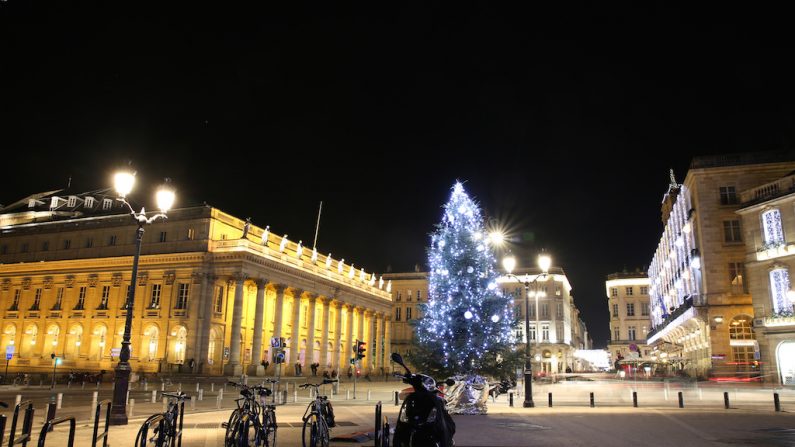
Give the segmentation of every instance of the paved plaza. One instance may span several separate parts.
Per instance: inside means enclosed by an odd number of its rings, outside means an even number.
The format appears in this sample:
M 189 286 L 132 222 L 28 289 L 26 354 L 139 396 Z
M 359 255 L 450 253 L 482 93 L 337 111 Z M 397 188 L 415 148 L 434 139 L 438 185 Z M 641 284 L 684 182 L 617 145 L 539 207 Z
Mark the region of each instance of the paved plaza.
M 534 386 L 535 408 L 521 408 L 521 396 L 515 396 L 514 407 L 509 406 L 508 396 L 504 395 L 489 404 L 489 414 L 484 416 L 454 416 L 457 424 L 456 445 L 463 446 L 634 446 L 639 444 L 655 446 L 697 446 L 708 445 L 795 446 L 795 393 L 789 390 L 768 389 L 758 385 L 669 384 L 598 381 L 539 385 Z M 394 422 L 399 407 L 394 405 L 394 391 L 403 388 L 399 382 L 364 382 L 357 385 L 357 400 L 352 399 L 352 385 L 347 383 L 340 384 L 340 393 L 332 396 L 338 426 L 331 431 L 336 436 L 373 430 L 375 402 L 381 400 L 384 415 Z M 235 392 L 231 387 L 225 392 L 218 411 L 218 392 L 203 391 L 204 400 L 195 403 L 195 410 L 186 405 L 184 447 L 221 446 L 224 432 L 220 424 L 225 421 L 234 405 Z M 90 445 L 93 425 L 89 420 L 89 409 L 95 388 L 59 388 L 55 390 L 65 394 L 63 408 L 57 412 L 59 416 L 73 416 L 78 420 L 75 446 Z M 302 390 L 296 395 L 292 385 L 288 393 L 288 402 L 277 409 L 279 428 L 277 445 L 286 447 L 301 445 L 301 417 L 310 397 Z M 110 427 L 110 445 L 117 447 L 132 446 L 140 424 L 147 415 L 162 410 L 162 401 L 143 403 L 150 391 L 136 388 L 130 394 L 137 397 L 130 425 Z M 43 423 L 45 404 L 51 396 L 50 389 L 2 387 L 0 399 L 13 402 L 17 393 L 33 402 L 37 412 L 34 425 L 34 442 Z M 65 445 L 66 429 L 58 428 L 47 437 L 47 445 Z M 373 445 L 372 440 L 363 442 L 333 442 L 334 445 Z M 100 399 L 108 398 L 111 388 L 105 385 L 97 392 Z M 182 389 L 195 396 L 195 384 L 184 383 Z M 775 411 L 773 393 L 779 393 L 780 411 Z M 638 407 L 633 406 L 633 391 L 637 393 Z M 729 409 L 725 408 L 725 393 L 729 393 Z M 590 407 L 590 393 L 594 393 L 594 406 Z M 552 393 L 553 406 L 549 407 L 549 393 Z M 11 409 L 4 411 L 10 421 Z M 683 408 L 679 408 L 681 391 Z

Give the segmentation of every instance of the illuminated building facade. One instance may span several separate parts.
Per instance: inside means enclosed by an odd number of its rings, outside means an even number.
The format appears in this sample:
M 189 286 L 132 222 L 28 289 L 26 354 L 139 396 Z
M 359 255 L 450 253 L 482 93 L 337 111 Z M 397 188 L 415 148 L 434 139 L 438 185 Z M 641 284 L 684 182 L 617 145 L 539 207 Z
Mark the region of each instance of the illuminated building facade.
M 393 351 L 405 356 L 411 349 L 414 337 L 414 329 L 410 322 L 420 316 L 419 304 L 427 302 L 429 290 L 429 273 L 420 271 L 416 267 L 415 272 L 403 273 L 390 273 L 384 274 L 384 280 L 391 280 L 391 291 L 393 307 L 392 316 L 391 346 Z
M 650 329 L 649 280 L 645 272 L 622 272 L 608 275 L 605 285 L 606 289 L 608 309 L 610 317 L 610 340 L 608 344 L 608 350 L 614 363 L 617 358 L 629 359 L 636 358 L 649 358 L 651 353 L 649 347 L 646 343 L 646 337 Z
M 271 348 L 271 337 L 286 338 L 285 363 L 279 373 L 290 376 L 297 372 L 296 364 L 302 364 L 302 375 L 309 375 L 311 363 L 319 363 L 319 371 L 347 368 L 355 339 L 370 340 L 362 368 L 373 369 L 381 367 L 389 350 L 391 298 L 382 279 L 296 243 L 209 206 L 170 210 L 168 218 L 148 225 L 144 235 L 133 309 L 126 309 L 137 225 L 114 198 L 96 194 L 62 195 L 55 191 L 32 196 L 0 209 L 0 346 L 13 354 L 9 371 L 49 371 L 52 367 L 51 352 L 62 358 L 64 370 L 112 370 L 117 362 L 127 311 L 134 313 L 130 362 L 134 372 L 189 372 L 214 375 L 247 373 L 251 375 L 274 374 L 276 348 Z
M 750 292 L 753 298 L 753 328 L 759 347 L 759 359 L 762 376 L 765 381 L 781 385 L 795 385 L 795 316 L 793 309 L 792 277 L 795 267 L 795 175 L 791 174 L 768 183 L 740 192 L 741 209 L 737 213 L 741 216 L 746 249 L 746 267 Z
M 716 378 L 741 376 L 752 372 L 754 359 L 759 351 L 752 329 L 752 302 L 745 273 L 746 248 L 740 219 L 736 212 L 740 207 L 739 193 L 779 178 L 795 169 L 795 154 L 784 151 L 697 157 L 693 159 L 683 183 L 678 185 L 671 173 L 671 183 L 662 203 L 662 218 L 664 230 L 648 271 L 652 329 L 648 335 L 647 343 L 654 348 L 653 357 L 663 359 L 692 376 Z

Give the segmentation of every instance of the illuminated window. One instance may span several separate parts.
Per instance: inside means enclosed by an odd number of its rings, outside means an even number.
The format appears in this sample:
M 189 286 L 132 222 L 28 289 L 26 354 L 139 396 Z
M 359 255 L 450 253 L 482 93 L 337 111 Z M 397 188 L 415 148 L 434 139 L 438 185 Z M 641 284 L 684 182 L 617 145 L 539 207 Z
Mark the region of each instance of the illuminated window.
M 187 233 L 187 239 L 189 240 L 193 240 L 195 236 L 195 230 L 192 228 L 188 228 Z
M 742 238 L 739 220 L 731 220 L 727 221 L 723 221 L 724 235 L 724 242 L 729 243 L 742 242 Z
M 64 288 L 58 288 L 56 293 L 56 297 L 55 302 L 52 308 L 52 310 L 60 310 L 62 309 L 62 305 L 64 292 Z
M 103 199 L 102 209 L 105 210 L 110 210 L 112 207 L 112 200 L 110 199 Z
M 67 203 L 67 206 L 70 207 L 75 207 L 77 204 L 77 197 L 75 196 L 69 196 Z
M 765 244 L 771 245 L 784 243 L 785 240 L 782 227 L 780 211 L 777 209 L 771 209 L 761 214 Z
M 790 283 L 788 271 L 786 268 L 780 267 L 770 271 L 769 276 L 771 297 L 773 308 L 773 313 L 778 314 L 791 315 L 793 310 L 792 303 L 786 293 L 790 290 Z
M 402 297 L 402 295 L 400 291 L 397 291 L 397 294 L 396 301 L 401 301 Z
M 562 318 L 564 314 L 563 307 L 563 303 L 559 302 L 558 304 L 557 302 L 557 310 L 556 310 L 558 319 L 559 318 Z
M 627 316 L 630 317 L 635 316 L 635 308 L 634 303 L 628 303 L 626 304 L 627 312 Z
M 548 303 L 542 303 L 541 306 L 540 310 L 540 314 L 542 318 L 549 318 L 549 307 Z
M 530 328 L 529 335 L 530 333 L 530 338 L 528 338 L 532 341 L 536 341 L 537 336 L 536 335 L 536 329 L 535 325 L 530 325 L 529 330 Z
M 754 339 L 751 323 L 751 317 L 741 315 L 733 318 L 729 326 L 729 331 L 730 339 L 735 340 L 752 340 Z
M 541 327 L 542 342 L 543 341 L 548 342 L 549 340 L 549 325 L 545 324 Z
M 93 208 L 95 200 L 93 197 L 86 197 L 84 203 L 84 207 L 87 208 Z

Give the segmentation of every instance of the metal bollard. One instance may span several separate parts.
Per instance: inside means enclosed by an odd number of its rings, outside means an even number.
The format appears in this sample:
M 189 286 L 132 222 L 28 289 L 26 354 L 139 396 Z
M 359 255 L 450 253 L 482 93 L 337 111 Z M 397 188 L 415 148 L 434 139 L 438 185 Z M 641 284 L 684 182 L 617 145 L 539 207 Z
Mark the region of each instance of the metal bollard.
M 222 395 L 218 393 L 216 401 L 217 399 L 216 405 L 217 409 L 221 409 Z
M 282 404 L 286 404 L 287 400 L 287 396 L 288 394 L 287 390 L 282 390 L 282 397 L 281 402 Z
M 195 395 L 190 397 L 190 408 L 191 410 L 195 410 L 196 408 L 196 397 Z
M 724 392 L 724 401 L 725 409 L 729 409 L 730 407 L 729 394 L 728 392 Z
M 553 405 L 553 399 L 552 394 L 550 391 L 548 394 L 548 406 L 551 408 Z
M 214 392 L 214 383 L 211 383 L 211 392 Z
M 637 393 L 638 392 L 634 391 L 632 392 L 633 406 L 634 407 L 638 407 Z
M 298 401 L 298 393 L 299 392 L 295 391 L 293 392 L 294 402 L 295 403 L 299 402 Z
M 594 397 L 594 393 L 592 392 L 590 392 L 590 407 L 594 408 L 593 407 L 595 406 Z
M 167 411 L 168 407 L 168 400 L 166 397 L 162 397 L 162 405 L 163 403 L 162 411 L 165 413 Z
M 146 381 L 144 381 L 144 391 L 148 391 L 148 382 Z
M 62 407 L 63 393 L 58 393 L 56 402 L 57 404 L 57 409 L 61 409 Z
M 394 393 L 394 402 L 395 406 L 398 406 L 399 404 L 399 393 L 400 392 L 396 391 Z
M 219 389 L 218 395 L 223 399 L 224 391 L 224 389 Z
M 346 390 L 346 400 L 349 400 L 350 398 L 350 390 Z
M 203 389 L 199 389 L 198 392 L 198 400 L 201 401 L 203 400 Z
M 780 412 L 781 410 L 780 400 L 779 395 L 778 393 L 774 393 L 774 407 L 776 412 Z
M 698 388 L 698 392 L 699 400 L 703 400 L 702 388 Z
M 82 382 L 81 385 L 81 389 L 85 389 L 85 382 Z
M 154 403 L 157 401 L 157 390 L 152 390 L 151 398 L 151 402 Z
M 135 399 L 130 399 L 130 401 L 128 405 L 128 418 L 132 418 L 134 413 Z
M 680 391 L 679 390 L 678 395 L 679 408 L 684 408 L 683 393 L 684 392 Z
M 196 384 L 196 392 L 198 393 L 200 389 L 200 384 L 198 381 Z
M 165 391 L 165 384 L 163 381 L 161 384 L 161 391 Z
M 367 401 L 370 401 L 371 399 L 371 391 L 369 388 L 367 391 Z
M 513 392 L 512 390 L 509 394 L 508 392 L 508 406 L 511 407 L 513 406 Z
M 99 390 L 100 388 L 100 382 L 97 382 L 96 385 L 96 389 Z

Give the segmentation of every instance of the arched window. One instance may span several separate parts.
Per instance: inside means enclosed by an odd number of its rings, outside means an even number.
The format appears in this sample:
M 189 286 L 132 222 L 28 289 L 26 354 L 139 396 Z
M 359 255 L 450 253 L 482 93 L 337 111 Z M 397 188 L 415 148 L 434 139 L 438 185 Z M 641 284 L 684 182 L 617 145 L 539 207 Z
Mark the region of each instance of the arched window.
M 771 297 L 773 313 L 779 315 L 792 315 L 793 311 L 792 303 L 788 295 L 790 288 L 790 281 L 787 267 L 776 267 L 770 271 L 769 276 Z
M 218 331 L 213 327 L 210 332 L 210 337 L 208 347 L 208 356 L 207 360 L 208 364 L 212 365 L 220 360 L 220 351 L 218 348 L 219 343 L 221 343 L 220 336 L 218 335 Z
M 19 351 L 20 358 L 31 358 L 34 354 L 34 349 L 38 340 L 38 326 L 34 324 L 29 324 L 25 329 L 23 336 L 22 342 L 18 349 Z
M 68 332 L 64 349 L 64 357 L 70 360 L 75 360 L 78 358 L 82 341 L 83 327 L 79 324 L 75 324 L 70 328 Z
M 175 337 L 173 348 L 173 351 L 171 357 L 174 360 L 171 362 L 181 364 L 185 362 L 185 355 L 187 335 L 187 331 L 184 326 L 180 326 L 173 330 L 171 335 Z
M 46 335 L 43 350 L 45 351 L 42 353 L 46 354 L 48 350 L 58 355 L 62 355 L 57 348 L 60 331 L 60 327 L 56 324 L 52 324 L 47 328 Z
M 93 330 L 90 342 L 91 342 L 89 353 L 89 358 L 93 360 L 101 360 L 104 353 L 106 344 L 107 328 L 104 324 L 98 324 Z
M 150 361 L 154 360 L 158 358 L 159 330 L 157 326 L 151 325 L 144 330 L 142 340 L 142 353 L 141 358 Z
M 785 241 L 782 227 L 780 210 L 776 209 L 771 209 L 761 214 L 764 239 L 766 245 L 776 245 L 783 244 Z
M 12 324 L 8 324 L 5 328 L 3 332 L 2 341 L 2 346 L 8 351 L 9 347 L 12 347 L 13 350 L 17 347 L 15 345 L 16 341 L 16 326 Z

